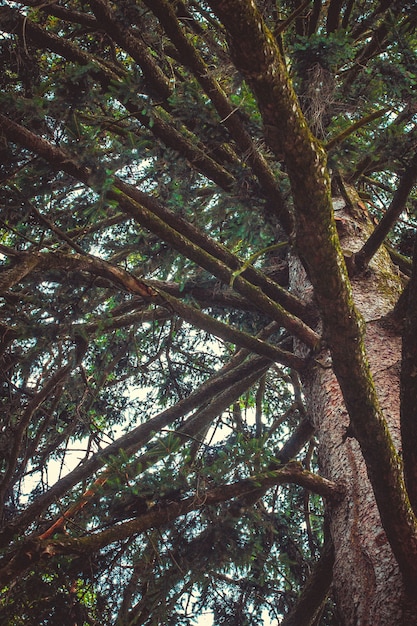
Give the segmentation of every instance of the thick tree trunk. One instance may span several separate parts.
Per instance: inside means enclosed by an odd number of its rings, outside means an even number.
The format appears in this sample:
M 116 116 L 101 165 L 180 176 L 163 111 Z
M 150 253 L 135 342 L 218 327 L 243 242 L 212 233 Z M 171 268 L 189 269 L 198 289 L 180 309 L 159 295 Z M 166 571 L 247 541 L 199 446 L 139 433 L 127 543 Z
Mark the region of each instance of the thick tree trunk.
M 333 592 L 341 625 L 348 626 L 406 626 L 417 623 L 417 606 L 405 594 L 399 569 L 381 524 L 380 517 L 359 445 L 349 430 L 349 419 L 337 381 L 333 373 L 329 355 L 324 351 L 304 373 L 303 379 L 309 415 L 315 426 L 319 442 L 319 459 L 321 471 L 326 478 L 346 483 L 347 496 L 341 503 L 329 506 L 327 513 L 335 548 Z M 385 316 L 390 312 L 399 293 L 400 281 L 385 251 L 381 250 L 364 273 L 352 279 L 355 303 L 367 323 L 366 347 L 379 398 L 396 448 L 400 447 L 399 383 L 401 351 L 401 339 Z M 360 230 L 369 231 L 366 223 L 360 227 L 345 210 L 345 203 L 340 197 L 334 200 L 335 211 L 340 220 L 342 245 L 347 254 L 356 251 L 362 246 Z
M 345 482 L 347 490 L 346 498 L 339 504 L 328 510 L 331 531 L 335 547 L 335 556 L 333 589 L 342 624 L 354 626 L 364 625 L 393 625 L 417 623 L 417 613 L 413 622 L 403 614 L 405 607 L 400 573 L 380 522 L 379 515 L 360 449 L 356 440 L 346 435 L 349 422 L 338 384 L 331 370 L 313 365 L 304 379 L 309 414 L 315 425 L 320 443 L 320 464 L 323 475 L 333 480 Z M 385 333 L 379 336 L 380 324 L 373 322 L 368 337 L 368 344 L 372 352 L 371 364 L 373 372 L 383 386 L 386 405 L 387 419 L 398 424 L 398 412 L 391 413 L 389 405 L 398 398 L 398 339 Z

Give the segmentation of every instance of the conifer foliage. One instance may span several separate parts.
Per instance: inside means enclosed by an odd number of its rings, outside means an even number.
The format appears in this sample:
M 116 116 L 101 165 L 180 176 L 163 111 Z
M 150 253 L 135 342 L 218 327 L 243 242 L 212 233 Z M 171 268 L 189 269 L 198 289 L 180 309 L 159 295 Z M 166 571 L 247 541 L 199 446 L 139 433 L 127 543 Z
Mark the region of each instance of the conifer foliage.
M 5 0 L 0 7 L 0 560 L 0 624 L 126 625 L 191 624 L 208 611 L 216 624 L 306 624 L 328 626 L 359 623 L 346 615 L 332 572 L 339 553 L 337 512 L 359 488 L 342 465 L 333 473 L 327 459 L 354 445 L 365 466 L 368 490 L 378 509 L 378 527 L 402 582 L 408 615 L 417 615 L 410 598 L 417 584 L 417 473 L 415 409 L 417 394 L 417 274 L 412 265 L 417 204 L 416 5 L 405 0 L 206 0 Z M 385 397 L 369 366 L 366 324 L 375 321 L 369 311 L 377 311 L 395 347 L 404 336 L 396 367 L 401 376 L 395 427 L 385 414 Z M 333 372 L 342 393 L 337 401 L 349 419 L 337 444 L 328 444 L 315 415 L 315 399 L 326 395 L 335 430 L 340 426 L 325 374 Z

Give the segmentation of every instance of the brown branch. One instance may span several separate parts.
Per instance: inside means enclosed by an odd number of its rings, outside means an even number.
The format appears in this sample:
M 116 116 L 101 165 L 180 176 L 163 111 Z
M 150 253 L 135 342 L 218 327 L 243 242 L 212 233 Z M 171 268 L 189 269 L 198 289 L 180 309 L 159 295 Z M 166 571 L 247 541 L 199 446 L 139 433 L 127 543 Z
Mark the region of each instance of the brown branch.
M 306 443 L 310 440 L 314 433 L 314 428 L 310 421 L 305 417 L 298 425 L 291 435 L 279 451 L 275 455 L 276 461 L 275 461 L 269 465 L 268 469 L 272 471 L 278 469 L 282 464 L 286 464 L 296 457 Z M 243 508 L 251 507 L 265 495 L 265 488 L 260 488 L 245 496 L 240 503 Z
M 383 3 L 386 10 L 383 21 L 373 29 L 373 34 L 369 41 L 366 36 L 366 44 L 355 57 L 354 64 L 346 73 L 346 77 L 344 87 L 344 91 L 349 88 L 361 72 L 365 69 L 367 64 L 371 59 L 385 51 L 390 41 L 389 36 L 394 27 L 395 33 L 402 32 L 407 26 L 410 30 L 415 29 L 416 19 L 414 13 L 406 14 L 396 13 L 397 20 L 393 21 L 393 12 L 389 9 L 391 2 Z M 366 19 L 357 26 L 353 32 L 353 36 L 361 36 L 363 32 L 368 30 L 367 20 Z M 369 16 L 372 29 L 372 23 L 379 10 L 377 9 L 373 15 Z
M 220 414 L 262 375 L 268 365 L 262 365 L 259 369 L 256 367 L 252 369 L 251 373 L 229 386 L 229 388 L 210 401 L 209 405 L 190 417 L 177 432 L 177 436 L 185 443 L 191 438 L 197 436 L 201 430 L 202 426 L 211 422 Z M 98 489 L 102 487 L 113 475 L 113 469 L 110 467 L 104 471 L 84 493 L 81 498 L 72 505 L 45 531 L 37 539 L 47 539 L 57 532 L 87 505 L 96 494 Z M 137 467 L 140 466 L 142 472 L 166 455 L 166 449 L 162 441 L 162 445 L 155 443 L 148 452 L 138 458 L 131 464 L 126 466 L 125 470 L 126 476 L 133 477 L 137 476 Z
M 150 196 L 115 177 L 113 187 L 106 196 L 112 200 L 117 201 L 121 209 L 183 254 L 227 284 L 233 279 L 235 289 L 266 314 L 279 323 L 309 346 L 315 349 L 319 342 L 319 336 L 301 320 L 284 309 L 278 302 L 283 301 L 288 304 L 306 309 L 300 301 L 271 280 L 267 279 L 253 268 L 249 268 L 235 278 L 234 271 L 240 268 L 243 263 L 223 246 L 215 242 L 185 220 L 177 217 Z M 66 153 L 0 113 L 0 127 L 9 139 L 23 145 L 41 156 L 57 169 L 60 168 L 83 183 L 93 187 L 96 183 L 94 172 L 89 168 L 80 165 Z M 256 278 L 254 282 L 261 283 L 261 288 L 249 281 L 245 276 Z M 223 259 L 233 263 L 233 268 L 227 266 Z M 273 301 L 267 293 L 277 295 Z M 266 285 L 267 294 L 261 289 Z
M 195 326 L 212 334 L 217 337 L 247 349 L 296 370 L 301 370 L 304 365 L 303 359 L 276 347 L 246 333 L 221 322 L 191 306 L 184 303 L 160 289 L 155 290 L 144 281 L 137 278 L 132 274 L 103 260 L 88 254 L 82 255 L 77 253 L 69 254 L 58 252 L 41 253 L 37 252 L 23 252 L 19 254 L 19 259 L 37 259 L 38 261 L 34 266 L 39 270 L 56 269 L 85 271 L 106 278 L 124 290 L 148 301 L 163 305 L 174 311 L 185 320 Z
M 45 510 L 79 482 L 87 479 L 104 465 L 107 460 L 123 451 L 128 455 L 133 454 L 149 441 L 153 434 L 168 426 L 171 422 L 195 409 L 217 395 L 238 381 L 270 363 L 258 356 L 241 363 L 245 353 L 240 353 L 214 376 L 201 385 L 198 389 L 172 407 L 168 408 L 121 437 L 55 483 L 48 491 L 41 495 L 20 514 L 0 531 L 0 546 L 6 546 L 15 534 L 20 534 Z
M 391 246 L 385 242 L 385 247 L 390 257 L 392 262 L 407 276 L 411 276 L 412 266 L 412 261 L 407 257 L 403 255 L 396 250 Z M 400 297 L 402 297 L 402 293 Z
M 13 249 L 1 245 L 0 250 L 5 254 L 19 258 L 18 267 L 22 266 L 22 278 L 35 270 L 40 271 L 61 269 L 66 271 L 71 270 L 85 271 L 103 277 L 124 290 L 146 299 L 156 299 L 159 293 L 153 289 L 130 273 L 97 257 L 87 254 L 81 254 L 77 253 L 67 254 L 57 251 L 53 251 L 45 253 L 34 251 L 27 251 L 17 252 Z M 13 285 L 20 281 L 14 279 Z M 16 271 L 16 276 L 20 274 Z M 12 270 L 4 272 L 7 273 Z
M 204 426 L 211 423 L 214 419 L 229 407 L 231 403 L 239 397 L 261 376 L 268 366 L 263 364 L 259 369 L 255 367 L 249 374 L 245 376 L 212 399 L 206 407 L 197 411 L 187 419 L 183 425 L 174 434 L 184 443 L 188 443 L 190 439 L 196 438 Z M 97 492 L 114 474 L 113 468 L 111 466 L 101 473 L 87 491 L 56 520 L 40 537 L 44 539 L 50 537 L 55 532 L 62 527 L 90 502 L 92 498 Z M 165 457 L 167 448 L 163 440 L 151 446 L 149 450 L 126 466 L 124 471 L 127 478 L 137 477 L 138 473 L 137 468 L 141 467 L 141 473 L 161 459 Z
M 77 346 L 73 352 L 68 358 L 68 363 L 53 374 L 40 391 L 31 399 L 17 423 L 13 435 L 13 440 L 10 446 L 10 454 L 7 460 L 7 466 L 0 484 L 0 507 L 2 506 L 5 495 L 13 478 L 17 465 L 24 435 L 34 414 L 44 401 L 53 393 L 54 389 L 64 381 L 74 367 L 78 365 L 87 348 L 88 344 L 80 336 L 77 340 Z
M 120 100 L 121 105 L 125 107 L 129 113 L 167 146 L 171 148 L 188 160 L 193 167 L 224 189 L 229 191 L 233 186 L 236 180 L 223 166 L 206 154 L 206 150 L 197 137 L 183 127 L 181 132 L 177 131 L 172 120 L 165 114 L 167 120 L 163 120 L 154 108 L 151 116 L 143 112 L 144 104 L 138 99 L 127 98 L 124 90 Z M 47 48 L 68 60 L 82 66 L 92 65 L 91 75 L 102 84 L 103 89 L 108 89 L 108 85 L 112 84 L 117 98 L 117 86 L 124 86 L 123 79 L 126 72 L 122 66 L 106 63 L 81 49 L 70 41 L 47 31 L 10 7 L 0 7 L 0 15 L 3 30 L 10 33 L 21 32 L 23 37 L 42 49 Z
M 89 4 L 93 11 L 100 26 L 104 26 L 105 30 L 116 43 L 126 50 L 142 69 L 145 78 L 153 93 L 165 100 L 171 95 L 171 88 L 168 79 L 150 55 L 145 44 L 133 33 L 131 29 L 125 26 L 121 27 L 117 18 L 106 0 L 90 0 Z
M 417 110 L 417 104 L 413 103 L 406 106 L 387 127 L 382 130 L 379 135 L 372 144 L 367 154 L 355 165 L 355 169 L 350 173 L 347 179 L 348 183 L 353 184 L 360 178 L 368 178 L 365 174 L 369 175 L 372 172 L 376 172 L 385 168 L 386 162 L 391 163 L 396 160 L 403 161 L 407 154 L 414 153 L 417 137 L 417 130 L 414 124 L 411 124 L 411 130 L 406 130 L 407 124 L 413 120 Z M 401 142 L 392 143 L 391 137 L 395 134 L 400 134 L 401 129 L 403 129 Z
M 390 28 L 391 16 L 389 16 L 387 21 L 382 22 L 374 31 L 372 36 L 368 43 L 362 48 L 355 58 L 353 66 L 346 72 L 343 88 L 346 92 L 347 91 L 361 72 L 365 69 L 368 62 L 375 56 L 382 53 L 387 48 L 387 39 Z
M 218 394 L 214 397 L 210 394 L 211 399 L 208 405 L 189 417 L 177 432 L 176 435 L 185 442 L 192 438 L 200 435 L 202 429 L 206 429 L 211 422 L 228 407 L 266 371 L 268 364 L 263 361 L 256 362 L 252 361 L 252 367 L 249 374 L 245 373 L 244 367 L 239 368 L 242 377 L 236 382 L 231 382 L 226 390 Z M 42 538 L 49 537 L 63 526 L 88 504 L 99 488 L 103 486 L 112 476 L 114 470 L 110 467 L 97 477 L 93 484 L 85 491 L 81 498 L 72 505 L 42 534 Z M 160 445 L 156 443 L 149 451 L 138 458 L 131 464 L 125 467 L 126 476 L 134 478 L 137 474 L 137 468 L 139 463 L 143 471 L 158 460 L 161 456 L 158 452 Z M 224 369 L 226 373 L 234 363 L 238 368 L 239 364 L 244 357 L 244 351 L 240 351 Z M 260 337 L 265 337 L 274 331 L 274 327 L 272 323 L 260 333 Z M 124 451 L 132 453 L 132 449 Z M 166 456 L 164 451 L 162 456 Z
M 316 624 L 316 620 L 321 610 L 329 592 L 333 576 L 334 554 L 334 548 L 332 540 L 328 538 L 325 543 L 320 557 L 302 590 L 294 606 L 283 620 L 280 626 L 312 626 Z
M 417 436 L 416 402 L 417 394 L 417 234 L 415 238 L 412 273 L 408 286 L 408 298 L 402 342 L 401 383 L 401 400 L 400 409 L 402 450 L 403 456 L 405 480 L 411 504 L 417 516 L 417 450 L 416 446 Z
M 327 14 L 326 27 L 327 33 L 331 33 L 335 31 L 339 28 L 340 16 L 341 11 L 343 3 L 343 0 L 330 0 L 327 10 Z
M 4 246 L 0 246 L 0 252 L 6 255 L 14 257 L 19 260 L 14 261 L 10 267 L 8 266 L 0 270 L 0 293 L 3 293 L 18 283 L 35 269 L 39 261 L 34 255 L 20 256 L 10 249 Z
M 173 310 L 185 320 L 193 325 L 210 333 L 217 337 L 229 342 L 234 343 L 255 353 L 299 371 L 304 367 L 304 360 L 291 353 L 280 349 L 259 339 L 219 321 L 212 317 L 174 298 L 165 292 L 159 289 L 159 294 L 165 303 L 171 306 Z
M 145 0 L 145 3 L 157 17 L 179 52 L 183 63 L 192 70 L 204 91 L 211 100 L 219 115 L 221 122 L 228 130 L 242 153 L 246 155 L 247 160 L 258 178 L 263 190 L 272 201 L 274 209 L 283 226 L 287 233 L 292 233 L 292 218 L 286 207 L 280 189 L 276 182 L 275 177 L 265 160 L 255 145 L 250 135 L 245 128 L 236 108 L 229 101 L 222 88 L 212 75 L 209 69 L 197 50 L 183 32 L 171 4 L 165 0 Z
M 210 394 L 211 399 L 208 405 L 189 417 L 175 434 L 186 443 L 191 438 L 200 437 L 201 431 L 206 431 L 211 422 L 229 406 L 260 377 L 264 376 L 264 372 L 268 369 L 268 364 L 260 360 L 258 364 L 252 361 L 252 367 L 249 374 L 245 374 L 244 367 L 240 368 L 241 376 L 237 382 L 232 381 L 227 389 L 214 397 Z M 109 480 L 113 473 L 112 468 L 107 468 L 84 493 L 81 498 L 72 505 L 42 534 L 42 538 L 47 538 L 63 526 L 88 504 L 91 499 L 104 484 Z M 135 459 L 133 463 L 125 467 L 126 477 L 136 477 L 138 464 L 142 472 L 157 461 L 161 456 L 158 452 L 160 445 L 156 443 L 148 452 Z M 244 351 L 240 351 L 225 368 L 226 372 L 232 366 L 232 362 L 238 363 L 244 356 Z M 274 330 L 274 325 L 272 324 L 260 333 L 260 337 L 265 337 Z M 300 445 L 301 438 L 297 436 L 295 445 Z M 282 459 L 286 458 L 284 453 Z
M 53 33 L 49 33 L 43 29 L 40 25 L 36 24 L 16 9 L 9 6 L 2 6 L 0 9 L 0 17 L 2 28 L 6 32 L 22 35 L 24 41 L 30 41 L 37 46 L 49 49 L 70 61 L 84 65 L 93 64 L 96 74 L 106 79 L 107 84 L 110 78 L 118 80 L 119 76 L 127 74 L 124 69 L 120 64 L 112 64 L 108 61 L 105 62 L 93 56 L 82 50 L 70 41 Z
M 360 271 L 367 267 L 371 259 L 382 244 L 404 209 L 409 195 L 417 180 L 417 151 L 413 156 L 400 181 L 389 207 L 376 227 L 362 248 L 352 256 L 353 267 L 355 267 Z
M 301 2 L 287 18 L 279 22 L 274 29 L 274 34 L 275 38 L 277 38 L 286 31 L 291 24 L 301 15 L 310 4 L 312 0 L 304 0 L 304 2 Z
M 131 193 L 131 198 L 114 192 L 113 197 L 119 201 L 119 206 L 132 216 L 136 221 L 150 230 L 225 283 L 229 285 L 234 276 L 234 271 L 222 261 L 208 253 L 202 247 L 197 247 L 194 243 L 172 228 L 164 221 L 134 199 L 141 196 L 138 190 L 131 191 L 124 183 L 117 182 L 117 188 Z M 234 278 L 233 285 L 236 291 L 245 297 L 264 313 L 282 325 L 291 333 L 297 336 L 310 347 L 316 348 L 320 337 L 298 318 L 285 310 L 277 301 L 273 301 L 263 290 L 245 278 L 245 273 Z M 210 253 L 222 247 L 212 242 Z M 191 231 L 191 225 L 188 225 L 187 229 Z M 145 199 L 148 205 L 150 199 Z M 276 283 L 273 288 L 277 291 Z M 242 263 L 238 261 L 238 268 Z
M 98 30 L 98 23 L 95 17 L 86 13 L 69 9 L 58 5 L 54 2 L 45 3 L 44 0 L 22 0 L 18 3 L 24 6 L 32 7 L 44 13 L 58 17 L 64 21 L 81 25 L 89 29 L 94 30 Z
M 33 214 L 35 215 L 37 219 L 56 235 L 59 240 L 64 241 L 76 252 L 81 254 L 85 254 L 83 248 L 76 243 L 70 236 L 38 211 L 38 209 L 29 201 L 29 205 Z
M 300 463 L 290 463 L 285 467 L 275 471 L 257 475 L 234 483 L 219 486 L 202 493 L 197 493 L 185 499 L 154 506 L 147 512 L 136 519 L 122 523 L 111 528 L 86 537 L 55 540 L 29 540 L 11 555 L 5 557 L 0 565 L 0 585 L 10 584 L 14 579 L 41 560 L 48 560 L 60 554 L 73 555 L 82 555 L 94 553 L 114 542 L 122 540 L 151 528 L 161 528 L 169 522 L 194 510 L 224 502 L 233 498 L 238 498 L 262 486 L 267 487 L 291 483 L 307 488 L 326 498 L 336 501 L 342 497 L 345 491 L 340 486 L 303 469 Z
M 291 184 L 297 223 L 297 243 L 312 284 L 331 351 L 334 368 L 354 430 L 363 454 L 384 528 L 407 586 L 413 588 L 417 583 L 417 521 L 412 511 L 404 483 L 401 461 L 396 451 L 384 416 L 379 403 L 364 345 L 364 324 L 353 303 L 351 287 L 338 238 L 332 209 L 330 181 L 323 149 L 310 132 L 303 116 L 279 50 L 254 3 L 249 0 L 209 0 L 209 4 L 226 27 L 230 37 L 232 57 L 256 95 L 271 147 L 275 153 L 279 150 L 284 152 Z
M 372 27 L 379 23 L 391 10 L 391 6 L 395 4 L 396 0 L 378 0 L 374 9 L 362 20 L 356 22 L 352 30 L 352 36 L 356 42 L 360 41 L 363 37 L 364 41 L 368 41 L 370 31 L 372 31 Z
M 328 141 L 323 147 L 328 151 L 329 151 L 336 146 L 341 144 L 346 138 L 355 132 L 362 127 L 381 117 L 391 110 L 391 109 L 387 107 L 382 109 L 375 111 L 364 117 L 352 124 L 346 129 Z

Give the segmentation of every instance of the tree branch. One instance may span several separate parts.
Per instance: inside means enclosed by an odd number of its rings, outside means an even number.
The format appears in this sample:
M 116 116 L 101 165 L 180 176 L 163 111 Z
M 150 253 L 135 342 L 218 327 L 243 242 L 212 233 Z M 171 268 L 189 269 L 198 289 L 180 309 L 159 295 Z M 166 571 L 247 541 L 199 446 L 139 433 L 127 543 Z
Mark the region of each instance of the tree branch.
M 300 371 L 304 365 L 304 360 L 291 353 L 280 349 L 218 320 L 179 300 L 161 289 L 155 289 L 125 270 L 108 262 L 88 254 L 82 255 L 75 253 L 70 255 L 59 252 L 42 253 L 38 252 L 22 252 L 18 254 L 21 260 L 34 258 L 38 261 L 32 265 L 39 270 L 46 269 L 56 269 L 85 271 L 106 278 L 124 290 L 142 298 L 146 301 L 164 305 L 178 314 L 186 321 L 201 329 L 206 331 L 217 337 L 238 345 L 286 366 Z M 31 264 L 26 262 L 25 267 Z
M 325 543 L 320 557 L 302 590 L 294 606 L 289 613 L 283 620 L 280 626 L 314 626 L 329 592 L 333 576 L 334 552 L 334 548 L 332 540 L 328 538 Z
M 352 256 L 353 267 L 355 267 L 360 271 L 367 267 L 369 262 L 383 242 L 404 209 L 409 195 L 417 180 L 417 151 L 413 156 L 409 164 L 401 178 L 399 184 L 388 209 L 362 248 Z
M 80 538 L 52 540 L 31 540 L 24 543 L 14 554 L 4 558 L 0 566 L 0 585 L 9 584 L 29 567 L 33 567 L 39 560 L 48 560 L 60 554 L 73 555 L 94 553 L 116 541 L 120 541 L 134 534 L 141 533 L 150 528 L 160 528 L 171 521 L 194 510 L 224 502 L 233 498 L 238 498 L 260 487 L 270 487 L 290 483 L 296 484 L 309 489 L 324 497 L 334 500 L 343 497 L 344 491 L 340 486 L 303 469 L 300 463 L 292 463 L 278 470 L 261 474 L 229 484 L 219 486 L 202 493 L 197 493 L 185 499 L 154 506 L 147 512 L 136 519 L 119 524 L 107 530 Z
M 167 146 L 171 148 L 188 160 L 191 165 L 225 190 L 230 190 L 235 182 L 235 178 L 220 164 L 207 154 L 197 137 L 183 127 L 180 133 L 166 113 L 167 121 L 161 118 L 154 108 L 151 116 L 144 111 L 144 103 L 138 99 L 127 98 L 123 88 L 120 97 L 120 103 L 136 119 Z M 0 15 L 3 29 L 7 32 L 13 33 L 21 31 L 25 41 L 29 40 L 41 49 L 48 48 L 69 61 L 78 63 L 82 66 L 91 65 L 93 77 L 98 80 L 104 89 L 108 89 L 110 83 L 113 87 L 117 98 L 117 88 L 123 86 L 124 68 L 120 65 L 115 65 L 104 63 L 99 59 L 81 49 L 69 40 L 48 32 L 14 9 L 7 7 L 0 7 Z
M 108 191 L 107 198 L 117 202 L 122 210 L 176 249 L 227 284 L 234 276 L 234 271 L 241 266 L 241 262 L 224 247 L 214 242 L 190 224 L 174 215 L 158 203 L 155 199 L 115 177 L 112 189 Z M 299 304 L 299 301 L 274 282 L 267 279 L 261 278 L 263 284 L 268 284 L 270 293 L 272 289 L 279 299 L 274 301 L 258 287 L 245 278 L 247 269 L 241 276 L 237 276 L 233 282 L 235 289 L 261 310 L 301 339 L 304 343 L 315 349 L 319 342 L 319 336 L 300 319 L 286 311 L 278 302 L 282 300 Z M 96 182 L 93 170 L 80 165 L 66 153 L 20 125 L 0 114 L 0 127 L 9 139 L 23 145 L 46 160 L 56 169 L 60 168 L 78 180 L 94 188 Z M 251 268 L 249 276 L 262 277 L 262 274 Z M 233 260 L 233 269 L 228 267 L 222 259 Z M 208 247 L 209 253 L 200 245 Z
M 171 4 L 165 0 L 144 0 L 146 4 L 158 18 L 170 38 L 178 50 L 185 65 L 191 69 L 205 92 L 213 103 L 219 115 L 221 121 L 228 130 L 238 146 L 242 154 L 246 154 L 247 160 L 258 179 L 267 197 L 271 199 L 274 209 L 284 228 L 287 233 L 292 233 L 292 217 L 286 208 L 284 199 L 276 182 L 275 177 L 244 126 L 236 108 L 232 106 L 223 90 L 214 78 L 197 50 L 183 32 Z
M 134 34 L 131 29 L 120 25 L 109 4 L 104 0 L 91 0 L 89 3 L 95 15 L 99 26 L 104 27 L 112 39 L 120 45 L 137 63 L 141 68 L 152 93 L 165 100 L 171 95 L 171 87 L 167 78 L 149 53 L 146 46 L 141 39 Z
M 401 402 L 400 406 L 402 450 L 404 465 L 405 480 L 411 504 L 417 516 L 417 449 L 416 445 L 417 437 L 417 410 L 416 406 L 417 390 L 417 234 L 415 236 L 412 273 L 408 287 L 408 300 L 402 342 L 401 383 Z
M 10 444 L 10 453 L 7 459 L 7 465 L 0 486 L 0 507 L 2 509 L 5 495 L 8 490 L 18 463 L 19 453 L 25 433 L 34 414 L 41 405 L 52 393 L 56 387 L 62 383 L 72 370 L 74 366 L 78 365 L 88 347 L 88 343 L 79 337 L 77 341 L 77 346 L 72 353 L 68 357 L 68 363 L 53 374 L 38 393 L 30 400 L 15 426 L 13 436 L 13 440 Z
M 0 533 L 0 546 L 6 546 L 15 534 L 20 534 L 53 503 L 78 483 L 87 479 L 104 465 L 107 460 L 123 451 L 127 456 L 132 455 L 150 440 L 155 433 L 166 427 L 172 422 L 213 398 L 238 381 L 244 379 L 253 372 L 263 371 L 264 367 L 268 366 L 270 362 L 260 357 L 254 357 L 242 363 L 246 353 L 241 352 L 215 375 L 187 397 L 153 417 L 126 434 L 122 436 L 69 473 L 27 507 L 25 511 L 6 524 Z
M 328 153 L 331 150 L 336 146 L 340 145 L 344 140 L 359 129 L 377 119 L 388 113 L 391 109 L 386 107 L 373 112 L 354 123 L 334 137 L 327 142 L 324 147 Z
M 334 370 L 342 391 L 348 413 L 363 454 L 385 531 L 407 585 L 411 588 L 417 584 L 417 521 L 411 509 L 404 483 L 401 461 L 396 451 L 385 419 L 379 404 L 364 345 L 364 324 L 354 305 L 351 288 L 334 221 L 329 178 L 324 151 L 309 131 L 300 108 L 278 48 L 255 6 L 250 0 L 209 0 L 210 5 L 226 27 L 230 36 L 232 57 L 256 95 L 271 147 L 276 152 L 283 151 L 288 168 L 296 213 L 297 243 L 313 287 L 331 351 Z

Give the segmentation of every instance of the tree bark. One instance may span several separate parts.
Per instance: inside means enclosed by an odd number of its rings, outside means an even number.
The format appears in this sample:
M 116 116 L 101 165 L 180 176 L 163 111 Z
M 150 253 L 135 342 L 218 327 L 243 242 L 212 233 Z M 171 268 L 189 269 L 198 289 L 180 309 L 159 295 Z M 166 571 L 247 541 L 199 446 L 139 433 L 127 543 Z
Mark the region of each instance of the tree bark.
M 349 418 L 338 383 L 333 371 L 329 352 L 323 351 L 302 374 L 308 413 L 316 429 L 319 446 L 319 461 L 323 476 L 336 482 L 343 482 L 348 493 L 341 503 L 330 503 L 326 508 L 335 551 L 335 560 L 333 574 L 333 592 L 341 624 L 345 626 L 405 626 L 417 622 L 417 604 L 405 590 L 399 568 L 381 524 L 381 520 L 360 447 L 351 430 Z M 366 322 L 365 345 L 381 406 L 397 451 L 401 452 L 399 401 L 400 393 L 401 338 L 387 317 L 401 290 L 400 278 L 391 265 L 387 252 L 382 248 L 373 259 L 368 270 L 352 278 L 352 282 L 355 304 Z M 340 226 L 341 243 L 346 254 L 351 254 L 361 247 L 361 236 L 369 235 L 370 224 L 366 219 L 360 229 L 349 213 L 343 198 L 334 198 L 334 207 Z M 301 269 L 297 266 L 298 282 Z
M 232 58 L 254 92 L 263 121 L 267 143 L 275 155 L 284 154 L 291 186 L 296 218 L 296 245 L 314 290 L 315 298 L 323 323 L 324 338 L 331 351 L 334 371 L 341 388 L 348 413 L 366 463 L 367 472 L 377 501 L 382 523 L 408 588 L 417 586 L 417 524 L 405 486 L 401 458 L 397 452 L 379 401 L 364 343 L 364 320 L 354 302 L 352 290 L 338 235 L 331 197 L 331 183 L 324 149 L 309 130 L 295 94 L 280 51 L 254 3 L 218 0 L 211 0 L 210 4 L 228 31 Z M 349 199 L 346 192 L 342 194 L 349 214 L 338 218 L 351 238 L 362 229 L 365 235 L 369 235 L 366 217 L 357 198 Z

